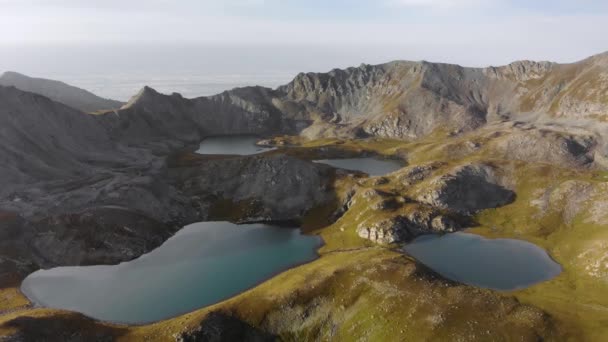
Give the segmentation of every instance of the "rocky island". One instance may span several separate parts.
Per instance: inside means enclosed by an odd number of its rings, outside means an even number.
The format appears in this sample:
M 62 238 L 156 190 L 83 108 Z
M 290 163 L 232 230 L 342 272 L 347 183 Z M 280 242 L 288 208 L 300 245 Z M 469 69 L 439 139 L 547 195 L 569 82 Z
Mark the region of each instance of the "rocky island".
M 48 89 L 66 92 L 65 86 L 11 75 L 1 77 L 0 96 L 0 341 L 172 340 L 176 341 L 359 340 L 373 341 L 434 340 L 600 341 L 608 338 L 608 139 L 608 52 L 572 64 L 520 61 L 502 67 L 472 68 L 440 63 L 400 61 L 299 75 L 290 83 L 275 89 L 259 87 L 238 88 L 213 96 L 188 99 L 176 93 L 166 96 L 146 86 L 125 105 L 84 95 L 75 102 Z M 304 234 L 319 236 L 324 241 L 314 261 L 291 268 L 242 293 L 196 311 L 150 324 L 132 325 L 95 320 L 78 313 L 35 305 L 19 291 L 22 280 L 34 271 L 63 266 L 112 265 L 133 260 L 157 248 L 185 226 L 202 221 L 227 221 L 235 223 L 289 223 L 299 226 Z M 447 234 L 465 229 L 488 239 L 521 239 L 542 248 L 562 268 L 558 276 L 528 287 L 502 292 L 450 280 L 403 251 L 402 246 L 425 234 Z M 273 148 L 251 156 L 195 154 L 205 137 L 255 135 Z M 395 160 L 403 167 L 386 174 L 371 176 L 314 161 L 365 157 Z

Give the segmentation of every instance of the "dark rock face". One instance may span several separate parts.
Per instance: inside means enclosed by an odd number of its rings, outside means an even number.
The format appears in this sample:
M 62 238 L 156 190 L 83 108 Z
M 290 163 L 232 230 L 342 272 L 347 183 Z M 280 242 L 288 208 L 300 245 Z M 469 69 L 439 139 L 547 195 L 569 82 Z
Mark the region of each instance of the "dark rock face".
M 492 168 L 483 164 L 470 164 L 454 169 L 449 173 L 436 178 L 431 181 L 431 187 L 418 196 L 419 201 L 427 203 L 435 207 L 453 211 L 457 213 L 467 215 L 483 209 L 494 208 L 505 205 L 512 202 L 515 198 L 515 193 L 499 184 L 499 179 Z
M 53 216 L 37 222 L 32 223 L 31 230 L 25 234 L 36 263 L 43 267 L 106 264 L 115 264 L 136 258 L 161 245 L 173 233 L 165 225 L 146 216 L 124 208 L 101 207 L 90 209 L 77 213 Z
M 40 268 L 50 268 L 58 266 L 71 266 L 101 264 L 116 264 L 136 258 L 161 245 L 177 229 L 126 208 L 110 207 L 95 207 L 80 212 L 55 215 L 39 220 L 23 218 L 15 215 L 13 219 L 0 221 L 0 235 L 4 236 L 0 243 L 0 285 L 9 278 L 2 280 L 3 272 L 24 276 Z
M 212 312 L 201 322 L 200 326 L 193 331 L 186 332 L 176 338 L 176 342 L 230 342 L 234 341 L 251 342 L 270 342 L 279 340 L 277 337 L 255 328 L 248 324 L 234 317 L 218 312 Z
M 0 86 L 13 86 L 23 91 L 34 93 L 47 97 L 53 100 L 84 112 L 92 112 L 100 110 L 118 109 L 124 104 L 118 101 L 101 98 L 85 90 L 57 81 L 39 78 L 33 78 L 14 72 L 5 72 L 0 78 Z
M 28 250 L 26 239 L 23 238 L 25 230 L 26 221 L 16 213 L 1 211 L 0 217 L 0 287 L 13 283 L 21 275 L 25 275 L 29 272 L 36 270 L 36 266 L 31 259 L 31 255 Z
M 241 158 L 231 158 L 215 160 L 207 160 L 198 166 L 190 168 L 172 170 L 171 174 L 185 194 L 198 197 L 210 195 L 217 199 L 226 199 L 236 203 L 245 203 L 250 211 L 241 221 L 287 221 L 299 219 L 309 210 L 316 206 L 329 201 L 331 197 L 330 184 L 333 173 L 331 168 L 321 164 L 314 163 L 283 155 L 273 155 L 271 156 L 256 156 Z

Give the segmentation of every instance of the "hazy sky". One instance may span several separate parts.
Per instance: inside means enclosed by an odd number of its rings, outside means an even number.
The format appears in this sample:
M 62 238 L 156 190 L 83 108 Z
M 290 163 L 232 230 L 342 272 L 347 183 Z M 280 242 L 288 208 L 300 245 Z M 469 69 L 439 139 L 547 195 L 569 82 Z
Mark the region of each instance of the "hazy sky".
M 0 0 L 0 69 L 33 67 L 38 57 L 38 66 L 42 68 L 40 51 L 32 48 L 48 47 L 54 49 L 61 47 L 92 46 L 94 52 L 105 46 L 131 46 L 130 53 L 107 53 L 107 59 L 143 59 L 145 49 L 139 50 L 135 46 L 214 46 L 219 44 L 250 49 L 272 46 L 268 51 L 283 51 L 285 59 L 294 58 L 293 68 L 325 68 L 330 65 L 343 66 L 365 62 L 372 63 L 398 59 L 443 61 L 475 66 L 503 64 L 518 59 L 544 59 L 562 62 L 570 62 L 608 49 L 608 1 L 603 0 L 271 0 L 25 0 Z M 255 59 L 242 57 L 233 63 L 255 63 Z M 308 58 L 305 46 L 316 46 Z M 288 51 L 294 46 L 299 46 L 301 50 Z M 52 58 L 64 58 L 50 53 Z M 81 57 L 93 58 L 93 53 Z

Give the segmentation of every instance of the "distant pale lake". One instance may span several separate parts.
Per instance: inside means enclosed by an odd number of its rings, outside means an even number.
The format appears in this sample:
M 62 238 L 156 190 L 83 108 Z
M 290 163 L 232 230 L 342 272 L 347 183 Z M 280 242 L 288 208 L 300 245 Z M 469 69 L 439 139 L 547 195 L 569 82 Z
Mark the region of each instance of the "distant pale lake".
M 537 283 L 551 279 L 561 273 L 561 266 L 554 261 L 550 257 L 544 250 L 533 244 L 525 241 L 510 239 L 487 239 L 477 235 L 459 232 L 441 236 L 435 235 L 427 235 L 419 237 L 403 248 L 406 252 L 430 268 L 449 279 L 474 286 L 499 290 L 514 290 L 528 287 Z
M 201 142 L 200 147 L 195 153 L 206 155 L 252 155 L 260 153 L 274 149 L 272 148 L 256 146 L 256 142 L 260 139 L 254 136 L 219 136 L 217 137 L 210 137 L 205 139 Z
M 371 176 L 382 176 L 400 169 L 405 166 L 397 161 L 391 160 L 386 160 L 370 157 L 366 157 L 364 158 L 331 159 L 317 160 L 315 162 L 329 165 L 338 168 L 349 170 L 360 171 L 366 173 Z
M 237 225 L 225 222 L 196 223 L 183 229 L 157 249 L 133 261 L 114 266 L 63 267 L 35 272 L 22 281 L 22 290 L 35 304 L 47 307 L 76 311 L 97 319 L 123 323 L 148 323 L 172 317 L 213 304 L 238 294 L 279 273 L 297 264 L 308 262 L 318 257 L 316 251 L 321 243 L 320 237 L 301 235 L 299 229 L 278 227 L 263 224 Z

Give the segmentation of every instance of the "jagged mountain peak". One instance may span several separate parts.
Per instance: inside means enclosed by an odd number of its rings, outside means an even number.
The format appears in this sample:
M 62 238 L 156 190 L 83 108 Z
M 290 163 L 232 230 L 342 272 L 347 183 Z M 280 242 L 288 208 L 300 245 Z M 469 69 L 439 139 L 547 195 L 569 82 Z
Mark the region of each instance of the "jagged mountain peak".
M 131 99 L 121 108 L 129 108 L 141 103 L 147 102 L 160 97 L 165 97 L 166 95 L 160 93 L 151 87 L 146 85 L 140 89 L 138 93 L 131 97 Z

